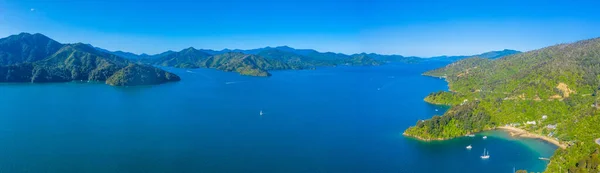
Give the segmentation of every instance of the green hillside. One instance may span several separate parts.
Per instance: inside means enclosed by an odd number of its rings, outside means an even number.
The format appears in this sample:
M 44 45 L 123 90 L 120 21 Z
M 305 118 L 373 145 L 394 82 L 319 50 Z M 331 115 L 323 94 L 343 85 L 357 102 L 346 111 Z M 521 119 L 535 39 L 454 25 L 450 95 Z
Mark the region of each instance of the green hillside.
M 211 68 L 231 72 L 237 72 L 243 75 L 254 76 L 270 76 L 269 70 L 273 70 L 292 69 L 289 65 L 280 61 L 272 60 L 268 60 L 259 56 L 232 52 L 215 55 L 211 55 L 202 51 L 193 48 L 189 48 L 181 51 L 165 55 L 164 57 L 160 57 L 153 59 L 146 60 L 146 63 L 162 66 L 167 66 L 179 68 Z
M 156 59 L 149 59 L 150 63 L 157 65 L 164 66 L 170 66 L 180 68 L 197 68 L 202 67 L 202 62 L 206 60 L 211 55 L 202 51 L 196 49 L 192 47 L 185 49 L 178 52 L 170 53 Z
M 175 75 L 150 66 L 131 64 L 117 71 L 105 81 L 107 84 L 115 86 L 128 86 L 142 84 L 159 84 L 171 81 L 175 81 L 180 80 L 178 76 Z
M 290 69 L 288 65 L 279 61 L 270 61 L 266 59 L 259 56 L 240 53 L 225 53 L 213 56 L 212 56 L 205 61 L 203 65 L 208 68 L 213 68 L 225 71 L 234 71 L 239 73 L 243 75 L 256 76 L 268 76 L 272 75 L 266 70 Z
M 405 131 L 406 135 L 426 139 L 451 138 L 500 126 L 511 125 L 538 134 L 558 139 L 562 143 L 568 145 L 567 149 L 559 149 L 551 159 L 547 172 L 557 172 L 562 169 L 572 172 L 598 172 L 598 166 L 600 162 L 597 157 L 600 146 L 594 143 L 594 139 L 600 138 L 600 114 L 597 103 L 600 86 L 600 39 L 591 39 L 569 44 L 563 44 L 532 51 L 504 57 L 493 61 L 481 58 L 470 58 L 453 63 L 443 68 L 427 72 L 423 75 L 443 77 L 448 81 L 451 92 L 439 92 L 433 93 L 424 99 L 430 103 L 453 105 L 451 109 L 442 116 L 419 122 Z M 536 121 L 535 125 L 525 123 L 529 121 Z
M 10 65 L 22 63 L 34 62 L 45 58 L 51 55 L 60 49 L 63 45 L 41 34 L 37 34 L 21 33 L 22 34 L 14 35 L 0 39 L 0 65 Z
M 87 81 L 105 81 L 111 85 L 128 85 L 126 86 L 158 84 L 171 81 L 176 81 L 180 80 L 178 76 L 154 67 L 135 64 L 123 58 L 110 54 L 99 51 L 88 45 L 79 43 L 75 44 L 61 44 L 51 39 L 40 34 L 24 34 L 14 35 L 0 40 L 0 54 L 3 60 L 0 64 L 0 82 L 20 82 L 43 83 L 50 82 Z M 136 73 L 133 71 L 128 75 L 114 75 L 126 68 L 154 70 L 154 73 Z M 144 78 L 145 80 L 128 81 L 136 78 Z M 109 78 L 120 82 L 108 82 Z
M 303 69 L 309 69 L 319 65 L 316 61 L 314 61 L 309 58 L 292 52 L 288 52 L 277 49 L 265 49 L 257 54 L 257 55 L 273 61 L 279 61 L 288 64 L 290 69 L 298 70 Z
M 164 56 L 153 59 L 147 59 L 141 62 L 155 65 L 176 67 L 179 68 L 212 68 L 226 71 L 237 72 L 243 75 L 256 76 L 270 76 L 269 70 L 290 70 L 313 69 L 320 66 L 353 65 L 380 65 L 380 62 L 364 54 L 359 54 L 351 56 L 342 54 L 313 52 L 309 52 L 307 56 L 274 48 L 268 48 L 245 51 L 248 52 L 258 52 L 255 54 L 249 54 L 241 52 L 237 52 L 233 51 L 212 55 L 203 51 L 192 48 L 188 48 L 178 52 L 168 54 Z

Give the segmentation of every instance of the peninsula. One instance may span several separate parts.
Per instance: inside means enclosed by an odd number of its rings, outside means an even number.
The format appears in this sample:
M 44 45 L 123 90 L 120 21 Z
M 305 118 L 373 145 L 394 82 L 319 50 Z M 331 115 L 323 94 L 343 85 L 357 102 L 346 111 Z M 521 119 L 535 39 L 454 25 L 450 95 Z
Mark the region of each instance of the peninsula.
M 600 161 L 598 154 L 600 146 L 593 142 L 600 134 L 600 113 L 598 105 L 600 85 L 600 37 L 568 44 L 562 44 L 492 60 L 484 58 L 470 58 L 458 61 L 443 68 L 427 72 L 423 75 L 446 78 L 451 92 L 444 91 L 432 93 L 424 99 L 428 102 L 453 106 L 443 116 L 435 116 L 428 120 L 419 120 L 416 124 L 405 131 L 404 135 L 426 140 L 447 139 L 491 129 L 500 129 L 509 130 L 513 135 L 539 138 L 553 143 L 561 147 L 551 158 L 546 172 L 557 172 L 567 169 L 571 172 L 598 172 Z

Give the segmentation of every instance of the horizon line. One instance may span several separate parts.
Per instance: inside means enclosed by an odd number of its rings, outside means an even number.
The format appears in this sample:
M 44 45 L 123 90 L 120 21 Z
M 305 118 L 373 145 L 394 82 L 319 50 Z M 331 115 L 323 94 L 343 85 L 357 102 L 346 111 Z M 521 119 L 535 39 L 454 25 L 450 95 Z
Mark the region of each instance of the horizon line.
M 136 53 L 124 50 L 111 50 L 100 47 L 95 46 L 90 43 L 77 42 L 71 43 L 63 43 L 56 40 L 44 34 L 37 32 L 33 33 L 27 32 L 21 32 L 17 34 L 11 34 L 7 36 L 0 39 L 7 38 L 13 36 L 17 36 L 23 34 L 35 35 L 38 34 L 46 37 L 62 44 L 76 44 L 78 43 L 85 44 L 97 49 L 101 49 L 112 52 L 120 52 L 129 53 L 140 56 L 141 55 L 156 55 L 170 51 L 175 52 L 179 52 L 186 49 L 192 48 L 198 50 L 223 51 L 227 50 L 232 51 L 237 51 L 235 50 L 244 51 L 253 50 L 257 49 L 274 48 L 278 48 L 285 47 L 297 50 L 313 50 L 320 53 L 331 53 L 347 55 L 368 54 L 375 54 L 387 56 L 397 56 L 408 57 L 425 58 L 445 57 L 470 56 L 474 56 L 486 53 L 493 52 L 505 51 L 509 50 L 513 51 L 524 52 L 532 51 L 533 50 L 524 51 L 513 49 L 507 48 L 496 50 L 491 50 L 472 55 L 464 55 L 466 54 L 458 55 L 447 55 L 425 56 L 407 56 L 399 54 L 386 54 L 371 52 L 366 52 L 354 53 L 350 54 L 330 51 L 320 51 L 315 49 L 309 48 L 295 48 L 291 46 L 286 45 L 274 46 L 269 46 L 253 48 L 248 49 L 230 48 L 224 48 L 220 50 L 215 49 L 203 48 L 196 48 L 193 46 L 182 48 L 178 51 L 174 50 L 166 50 L 159 53 L 152 54 L 144 53 Z M 563 44 L 569 44 L 567 43 L 557 43 L 559 44 L 549 45 L 551 46 Z M 546 48 L 544 47 L 538 48 L 539 49 Z M 600 38 L 599 36 L 594 38 Z M 593 37 L 589 39 L 594 39 Z M 583 40 L 588 40 L 587 38 Z

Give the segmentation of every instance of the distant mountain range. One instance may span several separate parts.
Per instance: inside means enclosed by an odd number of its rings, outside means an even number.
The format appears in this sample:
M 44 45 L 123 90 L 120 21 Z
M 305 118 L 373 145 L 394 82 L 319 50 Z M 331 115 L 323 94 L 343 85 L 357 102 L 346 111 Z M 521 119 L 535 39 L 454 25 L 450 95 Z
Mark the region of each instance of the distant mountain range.
M 487 52 L 479 55 L 463 56 L 441 56 L 428 58 L 412 57 L 406 57 L 399 55 L 384 55 L 372 53 L 365 53 L 349 55 L 339 53 L 327 52 L 320 52 L 310 49 L 297 49 L 286 46 L 279 46 L 245 50 L 237 49 L 230 49 L 218 50 L 187 48 L 177 52 L 173 51 L 168 51 L 155 55 L 137 54 L 119 51 L 110 51 L 99 48 L 96 49 L 110 53 L 136 61 L 140 63 L 181 68 L 206 68 L 229 69 L 225 71 L 244 71 L 243 75 L 260 76 L 269 76 L 268 70 L 305 69 L 313 69 L 320 66 L 359 65 L 379 65 L 392 62 L 415 63 L 436 61 L 445 62 L 452 62 L 471 57 L 481 57 L 491 59 L 496 59 L 505 56 L 520 53 L 519 51 L 504 49 L 506 50 Z M 208 64 L 216 56 L 230 61 L 218 61 L 222 64 Z M 219 66 L 227 64 L 227 68 Z M 247 62 L 240 65 L 239 62 Z
M 460 56 L 439 56 L 428 58 L 426 58 L 427 60 L 432 61 L 441 61 L 452 62 L 464 59 L 473 57 L 477 57 L 489 59 L 496 59 L 504 57 L 510 55 L 521 53 L 520 51 L 513 50 L 507 49 L 503 49 L 505 50 L 497 51 L 491 51 L 476 55 Z
M 443 56 L 430 58 L 406 57 L 399 55 L 385 55 L 370 53 L 355 54 L 351 55 L 329 52 L 321 52 L 310 49 L 297 49 L 286 46 L 272 47 L 245 50 L 237 49 L 226 49 L 218 51 L 207 49 L 196 49 L 192 47 L 177 51 L 167 51 L 156 55 L 138 54 L 121 51 L 112 51 L 86 44 L 61 44 L 41 34 L 23 33 L 0 39 L 0 82 L 61 82 L 81 80 L 86 81 L 104 81 L 108 84 L 120 86 L 156 84 L 180 80 L 176 75 L 152 66 L 163 66 L 181 68 L 212 68 L 225 71 L 237 72 L 243 75 L 256 76 L 270 76 L 269 70 L 289 70 L 312 69 L 323 66 L 337 66 L 341 65 L 362 66 L 374 66 L 392 62 L 413 63 L 432 61 L 443 61 L 452 62 L 473 56 Z M 512 50 L 503 50 L 484 53 L 477 56 L 493 59 L 520 52 Z
M 311 49 L 295 49 L 285 46 L 280 47 L 269 47 L 257 49 L 245 50 L 241 50 L 237 49 L 233 50 L 226 49 L 219 51 L 204 49 L 187 48 L 177 52 L 173 51 L 168 51 L 154 55 L 149 55 L 143 54 L 139 55 L 127 52 L 117 51 L 110 51 L 100 48 L 95 48 L 101 51 L 124 57 L 142 64 L 149 64 L 163 66 L 182 68 L 213 68 L 226 71 L 232 71 L 237 72 L 243 75 L 258 76 L 270 76 L 269 70 L 288 70 L 313 69 L 320 66 L 355 65 L 380 65 L 384 62 L 376 60 L 365 54 L 348 55 L 329 52 L 322 53 Z
M 387 55 L 372 53 L 364 53 L 348 55 L 339 53 L 327 52 L 321 52 L 311 49 L 297 49 L 287 46 L 280 46 L 276 47 L 268 47 L 244 50 L 240 49 L 225 49 L 221 50 L 201 49 L 195 49 L 210 55 L 215 55 L 233 52 L 244 53 L 244 54 L 263 55 L 267 52 L 276 50 L 286 54 L 281 56 L 309 57 L 318 60 L 319 58 L 327 60 L 343 58 L 359 55 L 364 55 L 380 62 L 395 62 L 414 63 L 432 61 L 439 61 L 452 62 L 471 57 L 478 57 L 490 59 L 496 59 L 513 54 L 522 53 L 519 51 L 507 49 L 487 52 L 481 54 L 473 55 L 447 56 L 423 57 L 410 56 L 406 57 L 401 55 Z M 176 52 L 170 50 L 162 53 L 153 55 L 143 54 L 136 54 L 128 52 L 118 51 L 111 51 L 100 48 L 96 48 L 102 51 L 130 59 L 149 59 L 161 57 Z

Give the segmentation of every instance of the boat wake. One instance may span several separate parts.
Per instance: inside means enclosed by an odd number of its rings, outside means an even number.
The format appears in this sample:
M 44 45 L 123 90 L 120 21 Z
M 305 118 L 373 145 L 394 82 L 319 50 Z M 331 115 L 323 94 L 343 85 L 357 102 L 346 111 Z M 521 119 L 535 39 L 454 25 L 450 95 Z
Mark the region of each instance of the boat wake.
M 239 83 L 243 83 L 245 81 L 231 81 L 229 82 L 225 82 L 226 85 L 235 84 Z

